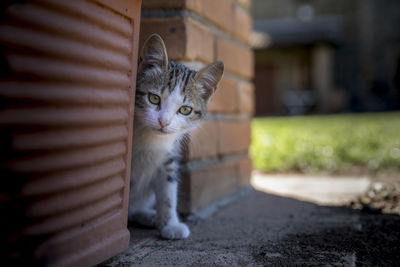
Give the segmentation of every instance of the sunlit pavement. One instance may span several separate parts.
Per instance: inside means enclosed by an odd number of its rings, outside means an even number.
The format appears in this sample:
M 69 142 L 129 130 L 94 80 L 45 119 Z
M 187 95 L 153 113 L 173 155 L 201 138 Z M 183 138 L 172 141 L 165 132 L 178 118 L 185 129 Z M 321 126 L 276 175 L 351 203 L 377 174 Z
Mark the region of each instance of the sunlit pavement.
M 349 202 L 366 193 L 371 184 L 370 177 L 325 176 L 323 175 L 315 176 L 296 174 L 265 174 L 258 172 L 253 172 L 251 183 L 256 189 L 264 192 L 282 196 L 294 198 L 300 200 L 312 202 L 324 205 L 347 205 Z

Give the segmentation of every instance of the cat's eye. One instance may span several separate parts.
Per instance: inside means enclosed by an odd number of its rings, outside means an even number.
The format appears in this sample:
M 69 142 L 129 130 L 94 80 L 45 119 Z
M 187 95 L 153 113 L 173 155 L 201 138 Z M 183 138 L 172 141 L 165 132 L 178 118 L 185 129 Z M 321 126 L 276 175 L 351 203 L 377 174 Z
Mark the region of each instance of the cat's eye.
M 150 93 L 148 94 L 148 98 L 150 102 L 151 103 L 155 105 L 158 105 L 160 102 L 160 97 L 157 95 Z
M 192 108 L 191 107 L 184 105 L 186 106 L 181 106 L 179 110 L 179 114 L 180 113 L 184 115 L 188 115 L 192 112 Z

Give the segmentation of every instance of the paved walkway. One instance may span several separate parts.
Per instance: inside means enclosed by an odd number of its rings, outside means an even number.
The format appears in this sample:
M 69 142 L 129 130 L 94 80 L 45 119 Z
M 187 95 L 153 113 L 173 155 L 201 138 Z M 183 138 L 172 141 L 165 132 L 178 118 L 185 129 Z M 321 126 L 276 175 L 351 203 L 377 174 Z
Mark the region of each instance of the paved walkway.
M 251 189 L 246 194 L 225 207 L 219 209 L 215 214 L 204 219 L 199 219 L 189 223 L 192 233 L 188 239 L 177 241 L 167 241 L 159 239 L 155 230 L 131 229 L 131 246 L 126 252 L 103 264 L 103 266 L 300 266 L 319 266 L 323 265 L 340 266 L 356 266 L 360 265 L 373 266 L 393 266 L 400 261 L 400 217 L 395 215 L 369 214 L 343 207 L 324 206 L 284 196 L 279 196 Z
M 335 176 L 319 175 L 307 176 L 299 174 L 285 175 L 268 175 L 257 172 L 254 172 L 252 178 L 252 185 L 257 189 L 264 192 L 282 196 L 286 196 L 323 205 L 345 205 L 358 196 L 361 196 L 367 192 L 371 184 L 371 179 L 366 176 L 361 177 L 343 176 Z

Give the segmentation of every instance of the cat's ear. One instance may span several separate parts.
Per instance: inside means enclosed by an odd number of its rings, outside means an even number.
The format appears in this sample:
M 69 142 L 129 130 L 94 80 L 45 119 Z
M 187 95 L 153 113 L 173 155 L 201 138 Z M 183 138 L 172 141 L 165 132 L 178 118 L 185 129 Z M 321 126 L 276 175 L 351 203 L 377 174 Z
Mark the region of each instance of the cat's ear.
M 222 61 L 218 61 L 211 64 L 210 64 L 199 71 L 197 73 L 194 78 L 194 79 L 196 83 L 201 85 L 202 90 L 201 95 L 206 102 L 215 91 L 220 80 L 221 80 L 223 73 L 224 69 L 224 65 Z
M 164 71 L 166 71 L 168 67 L 168 58 L 167 53 L 164 42 L 161 37 L 157 34 L 152 34 L 145 42 L 142 49 L 141 54 L 143 68 L 155 68 L 153 67 L 159 68 Z

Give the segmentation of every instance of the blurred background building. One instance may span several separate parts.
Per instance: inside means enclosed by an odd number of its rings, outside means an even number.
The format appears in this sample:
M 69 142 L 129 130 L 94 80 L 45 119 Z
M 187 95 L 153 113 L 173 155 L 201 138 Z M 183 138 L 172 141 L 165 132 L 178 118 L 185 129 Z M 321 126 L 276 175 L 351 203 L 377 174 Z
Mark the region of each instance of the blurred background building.
M 252 10 L 254 21 L 254 30 L 252 38 L 252 45 L 255 50 L 256 115 L 297 115 L 315 113 L 377 111 L 395 110 L 400 108 L 400 29 L 400 1 L 396 0 L 379 1 L 375 0 L 279 0 L 254 0 Z

